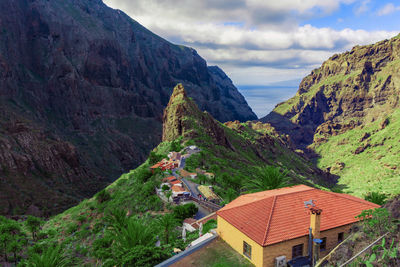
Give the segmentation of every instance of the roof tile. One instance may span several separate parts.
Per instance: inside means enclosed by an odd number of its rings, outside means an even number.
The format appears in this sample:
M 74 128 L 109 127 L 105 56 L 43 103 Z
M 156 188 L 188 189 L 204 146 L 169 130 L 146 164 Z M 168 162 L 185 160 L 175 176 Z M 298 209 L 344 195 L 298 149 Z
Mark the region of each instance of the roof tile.
M 265 246 L 291 239 L 307 235 L 310 223 L 310 217 L 309 210 L 304 206 L 304 202 L 312 199 L 317 206 L 323 210 L 321 217 L 321 231 L 357 222 L 356 216 L 363 210 L 380 207 L 377 205 L 350 195 L 329 192 L 302 185 L 279 189 L 266 191 L 252 194 L 242 195 L 218 211 L 217 214 L 226 220 L 242 232 L 259 244 Z

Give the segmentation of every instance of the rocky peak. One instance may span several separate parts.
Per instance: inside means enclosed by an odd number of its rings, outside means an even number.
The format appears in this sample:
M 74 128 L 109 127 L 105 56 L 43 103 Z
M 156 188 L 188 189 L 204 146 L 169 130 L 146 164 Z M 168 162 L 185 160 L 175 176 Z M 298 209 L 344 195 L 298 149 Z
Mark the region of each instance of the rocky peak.
M 201 112 L 192 99 L 188 97 L 186 92 L 182 84 L 178 84 L 174 89 L 169 102 L 163 114 L 163 132 L 162 141 L 172 141 L 182 136 L 186 139 L 190 140 L 200 136 L 207 136 L 207 138 L 211 138 L 213 143 L 223 146 L 230 147 L 229 143 L 226 138 L 222 124 L 215 120 L 207 111 Z
M 331 129 L 327 127 L 319 127 L 324 124 L 337 125 L 334 127 L 352 129 L 348 127 L 349 121 L 354 121 L 353 125 L 362 125 L 386 116 L 399 106 L 400 82 L 400 40 L 398 36 L 388 40 L 381 41 L 375 44 L 363 46 L 356 46 L 350 51 L 340 54 L 336 54 L 323 63 L 321 67 L 312 71 L 308 76 L 303 79 L 295 96 L 284 103 L 278 104 L 272 112 L 261 120 L 270 123 L 280 131 L 289 134 L 296 145 L 300 147 L 305 147 L 313 142 L 313 136 L 318 128 L 319 135 L 325 129 Z

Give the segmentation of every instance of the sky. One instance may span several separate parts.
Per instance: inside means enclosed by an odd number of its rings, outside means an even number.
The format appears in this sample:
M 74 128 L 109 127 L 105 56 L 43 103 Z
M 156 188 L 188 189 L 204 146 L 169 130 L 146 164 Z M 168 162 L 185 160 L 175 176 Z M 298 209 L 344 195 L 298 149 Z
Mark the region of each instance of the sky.
M 102 0 L 110 7 L 122 10 L 145 27 L 171 42 L 192 47 L 207 61 L 208 65 L 217 65 L 223 69 L 248 100 L 256 114 L 261 116 L 261 106 L 255 108 L 246 95 L 246 90 L 256 90 L 259 95 L 262 86 L 280 83 L 284 85 L 286 81 L 299 81 L 313 69 L 318 67 L 333 54 L 350 50 L 353 46 L 368 44 L 393 37 L 400 33 L 400 0 L 281 0 L 277 1 L 267 0 L 109 0 Z M 266 86 L 265 91 L 267 96 L 272 87 Z

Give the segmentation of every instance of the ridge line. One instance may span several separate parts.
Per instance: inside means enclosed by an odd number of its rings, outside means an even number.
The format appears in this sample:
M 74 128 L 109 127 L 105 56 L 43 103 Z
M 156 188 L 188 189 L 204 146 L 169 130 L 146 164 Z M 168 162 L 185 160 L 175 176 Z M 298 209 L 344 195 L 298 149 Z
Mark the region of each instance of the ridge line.
M 274 209 L 276 202 L 276 200 L 278 196 L 274 196 L 273 202 L 271 206 L 270 214 L 268 219 L 268 223 L 266 229 L 262 243 L 262 245 L 264 245 L 266 241 L 269 231 L 272 217 L 273 211 L 274 213 Z

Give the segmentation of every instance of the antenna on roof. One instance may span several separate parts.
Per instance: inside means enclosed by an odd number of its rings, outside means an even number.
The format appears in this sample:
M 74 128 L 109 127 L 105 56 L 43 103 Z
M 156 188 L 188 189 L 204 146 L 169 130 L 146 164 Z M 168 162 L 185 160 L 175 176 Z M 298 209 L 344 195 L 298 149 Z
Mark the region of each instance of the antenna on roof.
M 314 207 L 317 206 L 313 203 L 314 199 L 313 201 L 312 199 L 308 201 L 304 201 L 305 208 L 310 208 L 308 206 Z

